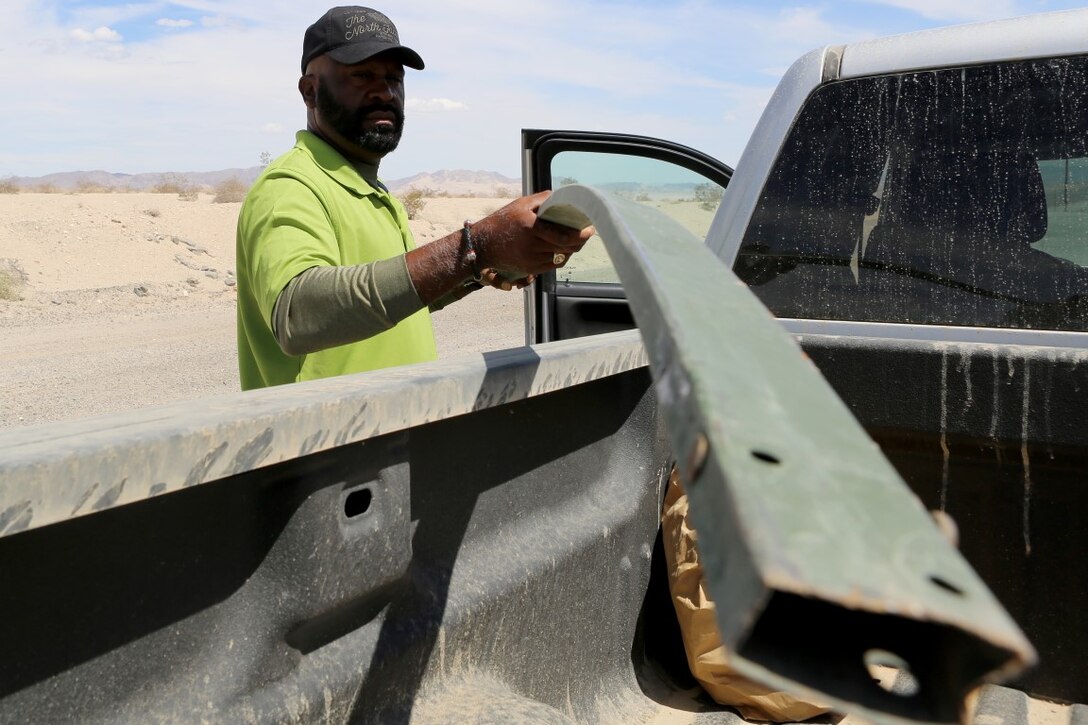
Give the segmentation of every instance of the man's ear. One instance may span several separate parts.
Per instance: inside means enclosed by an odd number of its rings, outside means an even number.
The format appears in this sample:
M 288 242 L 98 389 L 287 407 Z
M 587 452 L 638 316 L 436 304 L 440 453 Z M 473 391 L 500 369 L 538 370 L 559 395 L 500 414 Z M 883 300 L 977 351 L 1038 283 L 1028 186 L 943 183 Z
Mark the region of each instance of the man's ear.
M 307 108 L 312 109 L 316 108 L 316 99 L 318 80 L 316 75 L 310 74 L 301 76 L 298 84 L 298 88 L 301 95 Z

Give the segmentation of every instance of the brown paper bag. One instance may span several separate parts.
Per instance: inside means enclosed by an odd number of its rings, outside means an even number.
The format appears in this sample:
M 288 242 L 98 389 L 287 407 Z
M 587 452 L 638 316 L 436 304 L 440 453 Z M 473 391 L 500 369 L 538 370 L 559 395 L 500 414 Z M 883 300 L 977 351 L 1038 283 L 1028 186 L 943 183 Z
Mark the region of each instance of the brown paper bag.
M 706 589 L 704 573 L 699 560 L 696 533 L 690 524 L 688 513 L 688 498 L 682 487 L 677 470 L 674 466 L 668 486 L 662 517 L 663 540 L 671 593 L 683 638 L 689 666 L 693 675 L 716 702 L 735 708 L 744 718 L 775 722 L 799 722 L 827 712 L 827 706 L 803 701 L 789 694 L 760 685 L 736 673 L 729 664 L 727 651 L 721 641 L 716 621 L 715 606 Z

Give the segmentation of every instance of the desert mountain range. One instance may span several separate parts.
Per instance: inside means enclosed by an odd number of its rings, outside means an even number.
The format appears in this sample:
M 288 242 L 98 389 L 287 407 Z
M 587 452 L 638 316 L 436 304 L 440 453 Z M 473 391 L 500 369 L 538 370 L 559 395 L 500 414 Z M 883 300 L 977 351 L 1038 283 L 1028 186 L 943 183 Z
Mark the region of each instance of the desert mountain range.
M 177 172 L 126 174 L 103 171 L 78 171 L 57 173 L 36 177 L 7 177 L 2 181 L 27 191 L 41 190 L 72 191 L 152 191 L 165 184 L 209 191 L 224 181 L 236 179 L 248 187 L 262 171 L 262 166 L 204 172 Z M 460 170 L 442 170 L 434 172 L 421 173 L 402 179 L 384 179 L 392 191 L 398 193 L 413 189 L 423 190 L 428 196 L 445 196 L 514 197 L 520 193 L 521 181 L 495 172 Z

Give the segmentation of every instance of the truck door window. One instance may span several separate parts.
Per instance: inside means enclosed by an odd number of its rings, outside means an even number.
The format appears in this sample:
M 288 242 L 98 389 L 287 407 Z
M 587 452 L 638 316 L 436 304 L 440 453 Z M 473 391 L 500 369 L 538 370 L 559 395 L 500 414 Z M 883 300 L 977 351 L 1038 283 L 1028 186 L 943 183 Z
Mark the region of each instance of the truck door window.
M 1045 235 L 1031 246 L 1055 257 L 1067 260 L 1083 267 L 1088 266 L 1088 178 L 1088 158 L 1040 159 L 1038 164 L 1046 195 L 1048 224 Z
M 672 163 L 652 158 L 619 154 L 578 151 L 563 151 L 552 159 L 551 170 L 554 188 L 578 182 L 657 209 L 679 222 L 699 237 L 704 239 L 722 198 L 724 188 L 697 173 Z M 557 271 L 557 282 L 619 283 L 619 280 L 601 240 L 594 236 L 582 250 Z
M 1072 57 L 854 79 L 822 86 L 806 102 L 773 169 L 739 251 L 734 270 L 776 315 L 783 317 L 1088 331 L 1088 59 Z

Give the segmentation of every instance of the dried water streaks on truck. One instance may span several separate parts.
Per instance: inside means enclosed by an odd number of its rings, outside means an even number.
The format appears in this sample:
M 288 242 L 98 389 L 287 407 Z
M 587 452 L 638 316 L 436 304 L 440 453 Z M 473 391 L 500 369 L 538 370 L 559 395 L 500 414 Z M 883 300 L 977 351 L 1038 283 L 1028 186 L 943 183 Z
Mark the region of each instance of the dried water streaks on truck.
M 342 428 L 335 438 L 335 445 L 340 446 L 357 439 L 365 427 L 366 413 L 368 406 L 368 402 L 364 401 L 357 412 L 356 411 Z
M 1031 395 L 1031 366 L 1025 359 L 1023 373 L 1023 387 L 1021 417 L 1021 444 L 1020 448 L 1023 471 L 1023 503 L 1022 507 L 1023 525 L 1023 533 L 1026 557 L 1032 554 L 1030 519 L 1032 486 L 1031 475 L 1031 465 L 1028 444 Z M 1010 371 L 1013 363 L 1010 359 Z
M 33 518 L 33 513 L 32 502 L 28 500 L 14 504 L 0 513 L 0 534 L 15 533 L 26 529 L 29 525 Z
M 1054 430 L 1052 420 L 1052 397 L 1055 385 L 1054 375 L 1058 358 L 1054 350 L 1050 350 L 1046 356 L 1047 361 L 1045 382 L 1042 393 L 1043 397 L 1043 416 L 1047 456 L 1048 460 L 1053 461 L 1055 457 L 1053 442 Z
M 939 510 L 943 512 L 947 510 L 947 499 L 949 479 L 950 452 L 947 439 L 948 415 L 948 348 L 942 350 L 941 359 L 940 388 L 940 446 L 942 453 L 942 474 L 939 505 Z
M 329 431 L 320 429 L 304 440 L 299 451 L 299 456 L 306 456 L 324 447 L 324 443 L 328 439 Z
M 1009 344 L 981 344 L 969 342 L 938 342 L 930 350 L 941 359 L 933 362 L 932 375 L 938 394 L 933 398 L 934 445 L 939 451 L 940 480 L 932 506 L 943 511 L 955 510 L 966 502 L 955 491 L 958 477 L 970 477 L 975 457 L 990 454 L 998 467 L 1012 475 L 994 479 L 994 485 L 1018 485 L 1022 489 L 1014 495 L 1019 511 L 1016 518 L 1025 557 L 1030 557 L 1036 548 L 1033 533 L 1035 498 L 1039 492 L 1039 455 L 1044 456 L 1048 465 L 1079 440 L 1079 432 L 1070 425 L 1069 401 L 1055 396 L 1055 390 L 1081 379 L 1088 359 L 1088 352 L 1073 349 Z
M 964 382 L 964 402 L 962 412 L 965 418 L 974 404 L 974 399 L 973 382 L 971 376 L 971 371 L 972 357 L 969 355 L 961 354 L 958 361 L 957 370 Z
M 993 398 L 990 429 L 990 438 L 993 443 L 999 464 L 1001 460 L 1001 449 L 999 445 L 997 432 L 1000 408 L 1000 369 L 1001 351 L 994 348 L 992 361 L 993 379 Z
M 120 482 L 105 492 L 95 503 L 92 508 L 93 511 L 102 511 L 114 507 L 121 497 L 128 479 L 124 477 Z
M 959 343 L 936 343 L 932 375 L 940 396 L 933 396 L 934 445 L 939 450 L 941 477 L 939 488 L 934 490 L 941 510 L 953 510 L 965 503 L 955 493 L 957 478 L 971 475 L 972 458 L 987 452 L 1004 474 L 994 480 L 994 485 L 1018 486 L 1019 491 L 1011 494 L 1018 509 L 1016 521 L 1025 558 L 1037 553 L 1038 495 L 1049 496 L 1045 490 L 1050 468 L 1040 471 L 1040 464 L 1051 467 L 1083 438 L 1074 423 L 1072 401 L 1054 390 L 1076 393 L 1088 364 L 1088 351 L 1036 345 Z
M 272 427 L 268 427 L 259 435 L 250 440 L 241 446 L 232 463 L 229 467 L 230 471 L 239 473 L 248 471 L 258 467 L 271 455 L 275 432 Z
M 228 443 L 224 442 L 209 453 L 191 469 L 184 482 L 183 487 L 189 487 L 204 482 L 208 477 L 210 471 L 228 449 Z
M 100 485 L 99 482 L 95 482 L 91 487 L 87 489 L 83 496 L 81 497 L 72 511 L 72 516 L 75 516 L 86 504 L 98 489 Z

